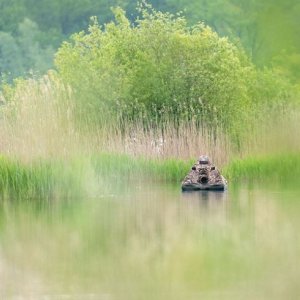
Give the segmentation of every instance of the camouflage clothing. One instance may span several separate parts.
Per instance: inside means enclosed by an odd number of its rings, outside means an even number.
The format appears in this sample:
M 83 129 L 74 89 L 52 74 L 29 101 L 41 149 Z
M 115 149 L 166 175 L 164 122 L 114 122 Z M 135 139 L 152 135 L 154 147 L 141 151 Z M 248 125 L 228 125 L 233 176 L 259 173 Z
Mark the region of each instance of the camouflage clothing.
M 224 190 L 226 186 L 226 181 L 219 171 L 211 162 L 207 156 L 201 156 L 198 161 L 194 164 L 192 168 L 188 174 L 184 179 L 182 183 L 182 189 L 185 190 L 211 190 L 209 189 L 216 190 Z

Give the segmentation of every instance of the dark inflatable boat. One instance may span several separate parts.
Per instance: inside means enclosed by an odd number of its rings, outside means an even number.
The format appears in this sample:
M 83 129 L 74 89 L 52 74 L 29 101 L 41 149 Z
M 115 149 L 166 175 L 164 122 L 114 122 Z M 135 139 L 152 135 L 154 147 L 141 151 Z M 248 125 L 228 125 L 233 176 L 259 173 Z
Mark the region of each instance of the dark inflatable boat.
M 225 178 L 221 175 L 218 169 L 211 163 L 210 159 L 206 156 L 200 156 L 199 160 L 193 165 L 190 171 L 184 179 L 182 183 L 182 191 L 205 190 L 221 190 L 219 191 L 225 190 L 227 186 L 227 182 Z

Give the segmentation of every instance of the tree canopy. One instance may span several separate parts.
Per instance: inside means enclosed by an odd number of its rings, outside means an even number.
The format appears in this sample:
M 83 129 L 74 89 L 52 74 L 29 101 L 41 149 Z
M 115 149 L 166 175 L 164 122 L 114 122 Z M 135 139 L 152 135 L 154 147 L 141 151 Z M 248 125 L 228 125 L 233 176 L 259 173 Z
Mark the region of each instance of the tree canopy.
M 298 38 L 299 34 L 300 6 L 299 1 L 295 0 L 282 1 L 278 0 L 167 0 L 158 1 L 154 0 L 148 0 L 153 7 L 161 11 L 175 13 L 182 10 L 190 25 L 202 21 L 208 25 L 220 35 L 229 37 L 230 41 L 244 48 L 251 60 L 260 67 L 267 66 L 275 67 L 278 71 L 296 82 L 300 82 L 300 42 Z M 113 19 L 111 8 L 118 5 L 127 11 L 128 19 L 133 23 L 136 16 L 136 0 L 113 0 L 108 2 L 103 0 L 42 0 L 38 1 L 30 0 L 0 0 L 0 31 L 10 35 L 14 40 L 15 47 L 19 48 L 18 51 L 12 50 L 16 64 L 4 63 L 5 57 L 0 53 L 2 62 L 0 66 L 1 73 L 8 73 L 12 76 L 24 75 L 30 69 L 43 72 L 46 66 L 51 66 L 52 57 L 49 49 L 57 49 L 63 40 L 68 39 L 71 34 L 85 29 L 88 25 L 90 16 L 97 16 L 101 25 Z M 30 60 L 31 64 L 24 62 L 28 58 L 21 56 L 17 57 L 18 53 L 25 52 L 17 41 L 20 34 L 20 24 L 24 23 L 25 18 L 34 24 L 34 31 L 39 33 L 34 35 L 34 43 L 38 43 L 40 59 Z M 25 34 L 32 35 L 28 30 Z
M 227 38 L 221 37 L 209 27 L 201 23 L 188 27 L 185 17 L 157 11 L 146 5 L 142 5 L 140 9 L 141 16 L 137 17 L 134 27 L 121 8 L 114 9 L 115 21 L 101 26 L 94 17 L 87 33 L 81 32 L 73 35 L 70 42 L 64 42 L 56 56 L 56 65 L 60 75 L 72 88 L 81 117 L 98 120 L 105 114 L 119 118 L 140 118 L 145 116 L 154 119 L 166 116 L 176 119 L 195 120 L 210 126 L 223 126 L 230 130 L 236 128 L 263 109 L 263 104 L 267 103 L 269 108 L 285 102 L 288 96 L 285 92 L 284 82 L 271 71 L 258 71 L 240 48 L 229 42 Z

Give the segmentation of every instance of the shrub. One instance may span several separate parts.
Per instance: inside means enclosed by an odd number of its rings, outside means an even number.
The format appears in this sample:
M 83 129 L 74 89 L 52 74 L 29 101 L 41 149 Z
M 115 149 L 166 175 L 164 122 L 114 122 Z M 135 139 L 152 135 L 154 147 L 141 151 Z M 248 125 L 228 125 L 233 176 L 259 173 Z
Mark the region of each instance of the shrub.
M 148 7 L 142 6 L 140 10 L 142 17 L 137 19 L 133 26 L 120 8 L 114 9 L 115 21 L 101 26 L 94 17 L 87 33 L 81 32 L 72 36 L 71 42 L 64 42 L 56 55 L 56 65 L 62 77 L 74 90 L 79 116 L 99 122 L 107 115 L 112 116 L 119 120 L 123 118 L 132 120 L 142 117 L 155 119 L 167 116 L 177 120 L 188 120 L 192 118 L 212 126 L 221 125 L 231 129 L 238 120 L 243 120 L 250 108 L 249 86 L 255 79 L 255 68 L 247 59 L 242 51 L 232 44 L 225 38 L 221 38 L 210 28 L 201 23 L 188 28 L 185 18 L 179 15 L 158 12 Z

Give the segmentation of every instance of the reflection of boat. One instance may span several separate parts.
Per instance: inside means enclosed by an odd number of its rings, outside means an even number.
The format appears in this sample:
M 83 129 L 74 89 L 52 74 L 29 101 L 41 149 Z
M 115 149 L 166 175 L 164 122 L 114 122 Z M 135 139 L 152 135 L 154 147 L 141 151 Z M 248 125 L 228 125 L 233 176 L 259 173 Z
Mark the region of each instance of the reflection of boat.
M 227 183 L 226 179 L 222 176 L 217 168 L 212 164 L 207 156 L 201 156 L 198 161 L 194 164 L 192 168 L 188 174 L 184 179 L 182 183 L 182 191 L 201 190 L 225 190 Z

